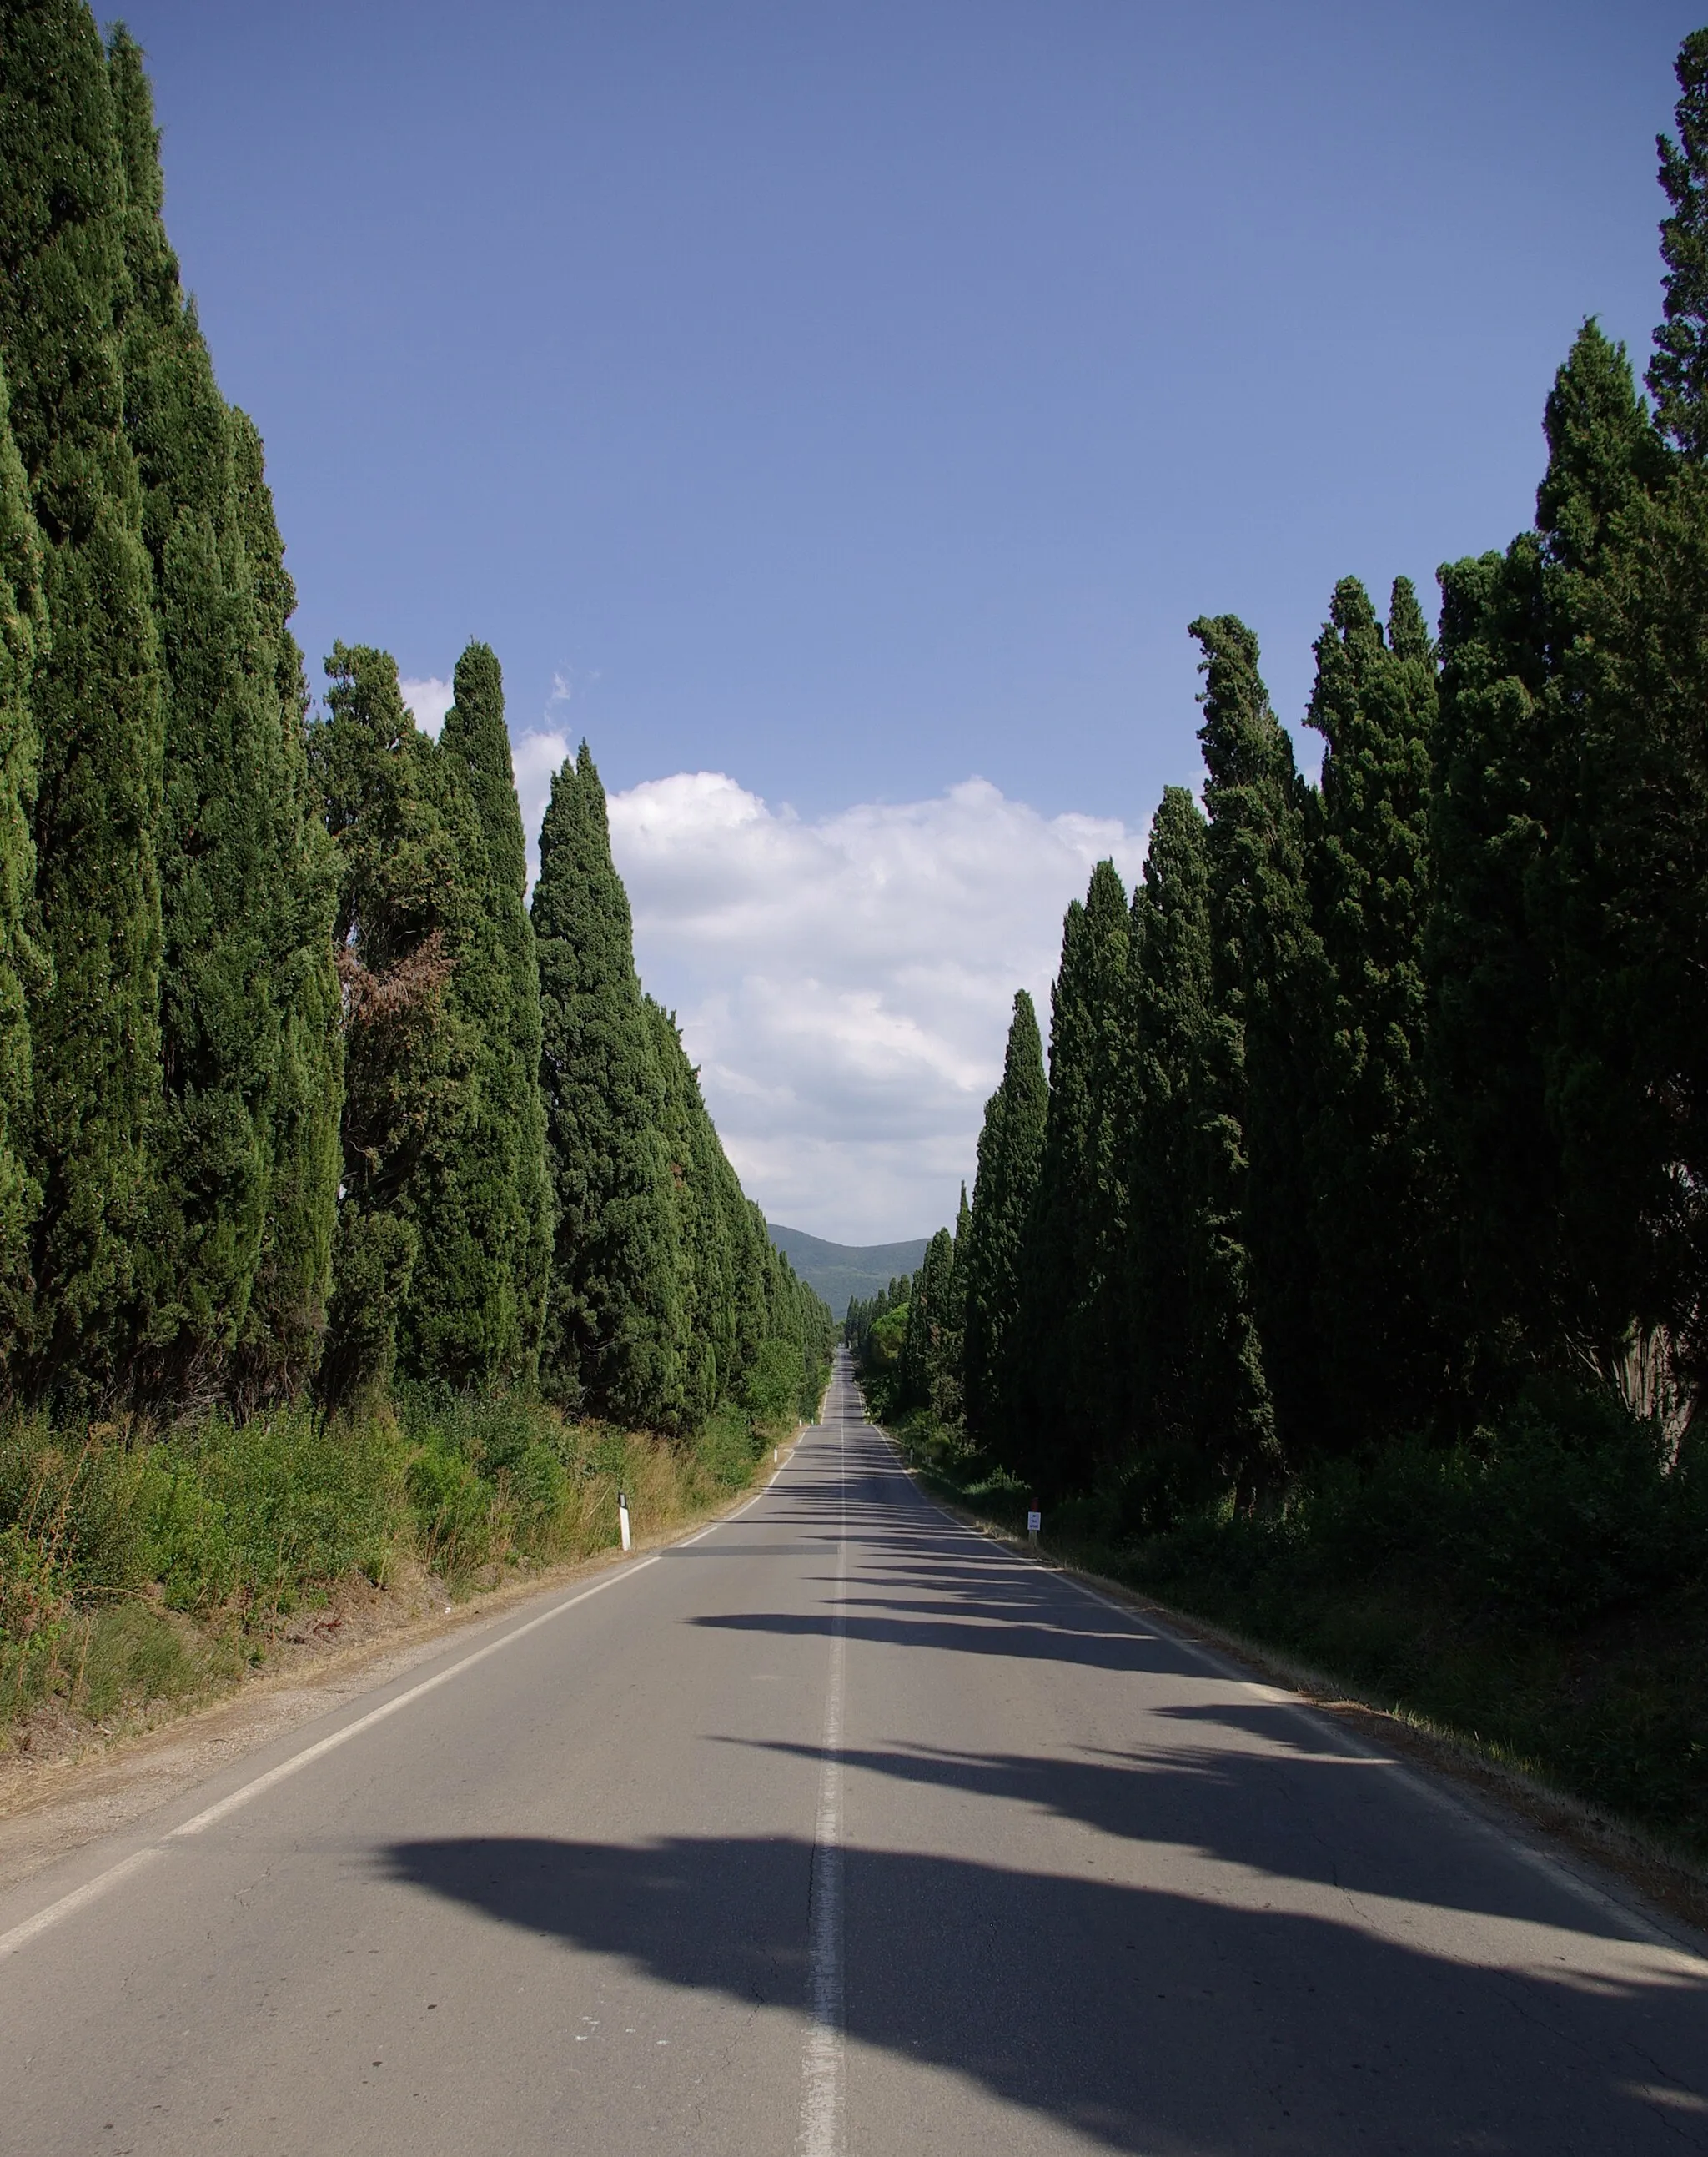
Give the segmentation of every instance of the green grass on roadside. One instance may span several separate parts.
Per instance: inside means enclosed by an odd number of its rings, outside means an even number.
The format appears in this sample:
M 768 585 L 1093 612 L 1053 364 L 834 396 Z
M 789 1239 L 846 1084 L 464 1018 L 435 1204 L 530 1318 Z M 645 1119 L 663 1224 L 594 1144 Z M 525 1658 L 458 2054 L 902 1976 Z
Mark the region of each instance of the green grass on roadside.
M 309 1613 L 358 1582 L 384 1588 L 408 1575 L 430 1575 L 457 1598 L 527 1570 L 587 1557 L 618 1542 L 618 1491 L 624 1491 L 637 1534 L 656 1533 L 708 1510 L 747 1485 L 785 1426 L 731 1408 L 687 1443 L 569 1419 L 539 1404 L 400 1387 L 395 1408 L 327 1427 L 305 1409 L 285 1409 L 238 1424 L 217 1416 L 161 1434 L 123 1423 L 64 1428 L 16 1414 L 0 1422 L 0 1727 L 51 1702 L 74 1717 L 101 1722 L 151 1704 L 188 1700 L 238 1676 Z

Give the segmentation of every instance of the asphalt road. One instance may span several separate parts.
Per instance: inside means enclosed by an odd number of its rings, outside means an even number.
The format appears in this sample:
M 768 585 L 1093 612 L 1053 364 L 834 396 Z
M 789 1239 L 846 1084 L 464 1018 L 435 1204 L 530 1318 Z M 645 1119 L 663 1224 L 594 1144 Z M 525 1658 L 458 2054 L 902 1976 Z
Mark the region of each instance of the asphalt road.
M 839 1374 L 826 1414 L 774 1485 L 741 1515 L 665 1553 L 524 1607 L 0 1901 L 0 2147 L 35 2157 L 131 2152 L 481 2157 L 499 2152 L 900 2157 L 1079 2151 L 1644 2153 L 1708 2148 L 1708 1964 L 1394 1762 L 1354 1747 L 1325 1719 L 945 1520 L 913 1490 Z

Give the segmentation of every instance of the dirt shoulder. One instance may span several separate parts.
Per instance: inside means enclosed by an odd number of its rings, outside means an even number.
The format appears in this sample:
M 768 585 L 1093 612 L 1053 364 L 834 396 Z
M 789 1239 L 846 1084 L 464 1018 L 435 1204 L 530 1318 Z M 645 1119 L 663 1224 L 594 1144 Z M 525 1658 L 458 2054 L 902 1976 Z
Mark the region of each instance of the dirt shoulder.
M 460 1634 L 476 1633 L 522 1604 L 630 1562 L 615 1548 L 583 1560 L 520 1575 L 459 1603 L 448 1603 L 441 1584 L 419 1575 L 384 1592 L 365 1582 L 343 1585 L 325 1609 L 306 1614 L 297 1633 L 276 1645 L 264 1665 L 187 1710 L 162 1702 L 104 1729 L 47 1713 L 35 1718 L 0 1762 L 0 1891 L 13 1887 L 80 1847 L 122 1829 L 222 1769 L 352 1696 L 380 1687 L 435 1655 Z M 666 1547 L 751 1503 L 789 1461 L 794 1448 L 785 1445 L 779 1463 L 724 1506 L 636 1542 L 637 1554 Z

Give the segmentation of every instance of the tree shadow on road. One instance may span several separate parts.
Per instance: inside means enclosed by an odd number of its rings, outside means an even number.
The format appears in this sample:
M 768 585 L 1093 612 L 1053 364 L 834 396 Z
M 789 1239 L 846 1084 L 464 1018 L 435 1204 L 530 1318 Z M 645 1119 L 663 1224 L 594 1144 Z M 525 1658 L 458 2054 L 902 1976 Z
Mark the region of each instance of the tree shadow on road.
M 975 2082 L 995 2096 L 1116 2150 L 1151 2153 L 1500 2153 L 1592 2157 L 1708 2147 L 1708 1994 L 1680 1959 L 1633 1948 L 1623 1965 L 1576 1978 L 1533 1945 L 1525 1966 L 1479 1968 L 1366 1926 L 1349 1902 L 1344 1921 L 1098 1880 L 1029 1874 L 962 1860 L 855 1848 L 846 1852 L 846 2030 L 852 2042 Z M 645 1976 L 748 2004 L 800 2010 L 811 1849 L 797 1839 L 682 1838 L 631 1847 L 519 1836 L 399 1842 L 383 1853 L 389 1878 L 581 1951 L 620 1958 Z M 862 2072 L 855 2062 L 849 2082 L 857 2132 Z

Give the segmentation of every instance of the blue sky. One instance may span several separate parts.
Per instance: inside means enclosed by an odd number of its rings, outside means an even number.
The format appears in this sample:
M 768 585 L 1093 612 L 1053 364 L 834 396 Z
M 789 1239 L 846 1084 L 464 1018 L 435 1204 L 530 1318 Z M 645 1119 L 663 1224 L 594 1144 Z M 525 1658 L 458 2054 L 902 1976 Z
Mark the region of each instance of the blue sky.
M 1278 708 L 1296 719 L 1309 688 L 1309 646 L 1337 576 L 1430 580 L 1439 559 L 1504 543 L 1529 517 L 1548 378 L 1586 312 L 1643 351 L 1659 310 L 1653 136 L 1670 117 L 1673 49 L 1697 16 L 1674 4 L 1146 5 L 1140 0 L 599 1 L 599 4 L 139 0 L 127 19 L 149 54 L 165 140 L 168 220 L 227 390 L 263 430 L 311 661 L 337 636 L 388 646 L 410 677 L 442 677 L 471 634 L 501 653 L 515 734 L 589 739 L 614 791 L 705 770 L 818 831 L 858 805 L 937 803 L 975 775 L 1042 821 L 1088 815 L 1140 834 L 1164 782 L 1196 778 L 1193 614 L 1237 610 L 1259 631 Z M 803 1171 L 759 1194 L 822 1233 L 914 1233 L 941 1217 L 1000 1043 L 1006 996 L 992 1005 L 933 1163 L 875 1186 L 853 1152 L 821 1187 Z M 696 958 L 638 893 L 643 969 L 689 1017 L 736 994 L 743 955 Z M 973 954 L 990 979 L 1034 979 L 1068 893 L 1043 879 L 1033 942 Z M 714 1058 L 707 1088 L 726 1125 L 737 1111 Z

